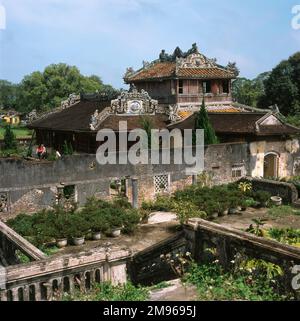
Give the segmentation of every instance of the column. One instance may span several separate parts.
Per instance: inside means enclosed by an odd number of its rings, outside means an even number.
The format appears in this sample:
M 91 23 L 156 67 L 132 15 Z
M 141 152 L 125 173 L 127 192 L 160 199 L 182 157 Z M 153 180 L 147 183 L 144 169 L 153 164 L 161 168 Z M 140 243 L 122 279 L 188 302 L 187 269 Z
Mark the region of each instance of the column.
M 132 204 L 133 208 L 138 208 L 138 179 L 136 177 L 132 177 L 131 179 L 132 183 Z

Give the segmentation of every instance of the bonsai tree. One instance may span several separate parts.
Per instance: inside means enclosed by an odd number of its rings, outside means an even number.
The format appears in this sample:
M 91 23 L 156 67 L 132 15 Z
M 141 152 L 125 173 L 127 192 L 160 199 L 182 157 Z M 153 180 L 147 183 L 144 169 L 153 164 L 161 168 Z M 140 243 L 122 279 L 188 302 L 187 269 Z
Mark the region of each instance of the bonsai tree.
M 218 143 L 218 139 L 212 126 L 209 119 L 204 100 L 204 97 L 203 99 L 200 111 L 196 113 L 196 117 L 195 122 L 194 129 L 203 129 L 204 131 L 204 144 L 207 145 L 214 144 Z M 193 145 L 197 144 L 196 143 L 196 135 L 194 130 L 193 137 Z
M 100 212 L 96 212 L 91 215 L 89 219 L 89 226 L 92 232 L 103 232 L 107 231 L 109 227 L 109 223 L 105 217 L 106 216 L 101 215 L 101 210 Z
M 80 214 L 82 213 L 76 213 L 69 215 L 70 222 L 68 230 L 68 237 L 75 237 L 77 238 L 85 236 L 85 235 L 88 231 L 90 228 L 90 226 L 88 222 L 83 215 Z

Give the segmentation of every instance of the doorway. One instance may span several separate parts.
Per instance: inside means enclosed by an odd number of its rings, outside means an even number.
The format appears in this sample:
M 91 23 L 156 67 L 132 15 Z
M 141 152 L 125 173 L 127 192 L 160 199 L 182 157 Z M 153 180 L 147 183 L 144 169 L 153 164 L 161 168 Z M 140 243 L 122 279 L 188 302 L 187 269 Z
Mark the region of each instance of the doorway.
M 278 155 L 274 153 L 270 153 L 270 154 L 265 155 L 264 160 L 264 178 L 277 178 L 278 176 L 278 167 L 279 159 Z

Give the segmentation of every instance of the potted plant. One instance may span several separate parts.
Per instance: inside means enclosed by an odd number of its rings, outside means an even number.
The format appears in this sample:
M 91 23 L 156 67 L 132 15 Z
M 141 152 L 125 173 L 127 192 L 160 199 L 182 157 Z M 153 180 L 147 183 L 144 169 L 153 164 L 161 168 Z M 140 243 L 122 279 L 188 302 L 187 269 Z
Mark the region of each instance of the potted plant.
M 255 192 L 254 195 L 255 200 L 258 201 L 261 207 L 267 207 L 268 201 L 270 200 L 271 194 L 269 192 L 258 190 L 260 191 Z
M 238 205 L 239 201 L 236 196 L 232 196 L 228 198 L 229 206 L 229 212 L 227 213 L 232 214 L 236 214 L 238 211 Z
M 108 209 L 107 208 L 105 217 L 106 216 L 108 224 L 108 229 L 109 233 L 112 237 L 116 237 L 120 236 L 122 227 L 123 227 L 123 214 L 121 209 L 115 208 L 111 208 L 113 209 Z
M 51 215 L 50 214 L 47 223 L 47 227 L 50 234 L 55 238 L 57 247 L 62 248 L 68 245 L 68 228 L 70 223 L 68 217 L 69 216 L 65 213 L 53 213 L 53 216 Z
M 99 212 L 93 213 L 90 219 L 90 226 L 92 234 L 92 239 L 95 240 L 100 240 L 101 238 L 101 233 L 105 232 L 108 228 L 108 223 L 104 216 L 102 214 L 100 210 Z
M 229 209 L 229 205 L 228 201 L 227 201 L 223 200 L 225 201 L 220 202 L 220 207 L 219 216 L 224 216 L 228 215 Z
M 205 212 L 206 212 L 209 218 L 214 219 L 218 217 L 220 208 L 219 204 L 216 202 L 208 202 L 205 208 Z
M 80 245 L 84 244 L 85 240 L 85 235 L 89 229 L 89 225 L 85 218 L 79 213 L 75 213 L 69 216 L 71 216 L 71 221 L 68 230 L 68 234 L 71 239 L 72 237 L 73 244 L 76 245 Z

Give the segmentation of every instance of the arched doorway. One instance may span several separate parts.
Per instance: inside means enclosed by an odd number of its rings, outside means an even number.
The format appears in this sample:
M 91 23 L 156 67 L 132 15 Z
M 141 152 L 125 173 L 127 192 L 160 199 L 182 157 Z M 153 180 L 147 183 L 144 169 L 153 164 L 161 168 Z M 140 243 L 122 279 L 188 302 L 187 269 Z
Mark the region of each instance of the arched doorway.
M 278 170 L 279 156 L 275 153 L 269 153 L 265 155 L 264 160 L 264 178 L 277 178 L 278 176 Z

